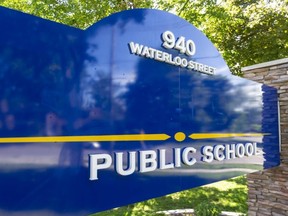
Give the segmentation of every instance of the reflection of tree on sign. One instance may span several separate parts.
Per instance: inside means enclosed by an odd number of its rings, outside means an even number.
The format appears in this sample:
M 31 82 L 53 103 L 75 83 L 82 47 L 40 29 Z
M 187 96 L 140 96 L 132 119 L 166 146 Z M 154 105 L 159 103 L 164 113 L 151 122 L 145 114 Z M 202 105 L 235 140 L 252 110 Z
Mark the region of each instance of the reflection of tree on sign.
M 78 39 L 79 35 L 74 29 L 66 28 L 58 25 L 50 26 L 51 35 L 42 30 L 47 27 L 45 21 L 36 21 L 30 16 L 22 16 L 22 14 L 14 14 L 13 18 L 13 22 L 6 23 L 9 18 L 1 20 L 1 26 L 9 31 L 2 32 L 0 36 L 0 40 L 6 42 L 0 44 L 0 55 L 3 62 L 0 61 L 1 72 L 0 77 L 1 86 L 0 87 L 0 98 L 5 98 L 10 109 L 9 111 L 15 115 L 16 125 L 26 132 L 21 135 L 41 135 L 44 130 L 44 124 L 43 120 L 47 112 L 57 112 L 64 119 L 66 114 L 71 112 L 69 97 L 68 95 L 76 88 L 78 79 L 76 71 L 79 71 L 79 57 L 78 53 L 81 53 L 81 47 Z M 20 136 L 16 132 L 13 136 Z M 21 20 L 21 25 L 19 25 L 19 20 Z M 79 49 L 77 53 L 74 49 Z
M 240 106 L 243 101 L 239 101 L 239 98 L 248 100 L 246 94 L 241 91 L 232 92 L 233 86 L 227 78 L 219 76 L 209 76 L 167 65 L 163 63 L 153 61 L 145 59 L 140 59 L 138 66 L 138 73 L 135 83 L 131 84 L 128 91 L 125 95 L 127 109 L 126 116 L 129 127 L 141 129 L 148 133 L 158 133 L 163 132 L 172 134 L 176 132 L 175 130 L 187 133 L 195 132 L 224 131 L 230 131 L 237 128 L 237 124 L 244 121 L 247 125 L 244 129 L 250 132 L 260 128 L 261 120 L 261 110 L 255 110 L 253 119 L 247 118 L 249 114 L 249 108 L 239 111 Z
M 143 129 L 147 133 L 159 133 L 169 130 L 172 124 L 178 123 L 178 101 L 177 76 L 176 79 L 176 84 L 173 78 L 174 73 L 169 66 L 164 65 L 164 64 L 144 59 L 139 62 L 137 70 L 137 75 L 135 83 L 131 84 L 128 89 L 128 91 L 125 95 L 127 109 L 126 114 L 127 123 L 129 128 L 134 128 L 139 130 Z

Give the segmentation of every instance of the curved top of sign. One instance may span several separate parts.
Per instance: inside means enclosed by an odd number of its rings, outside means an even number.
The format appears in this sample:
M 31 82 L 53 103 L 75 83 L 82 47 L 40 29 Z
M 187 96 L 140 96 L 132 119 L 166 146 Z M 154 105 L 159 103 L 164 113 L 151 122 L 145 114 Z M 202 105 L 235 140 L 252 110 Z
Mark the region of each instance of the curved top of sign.
M 149 9 L 137 9 L 120 12 L 103 19 L 85 30 L 80 30 L 8 9 L 0 8 L 0 62 L 0 181 L 1 185 L 0 214 L 7 215 L 12 212 L 18 215 L 64 215 L 85 215 L 195 187 L 278 165 L 280 160 L 279 151 L 277 92 L 274 88 L 231 75 L 228 67 L 218 51 L 205 35 L 188 22 L 170 13 Z
M 127 46 L 132 42 L 137 45 L 143 46 L 142 54 L 132 53 L 145 58 L 155 59 L 157 54 L 159 56 L 157 61 L 161 61 L 175 67 L 180 66 L 180 69 L 187 69 L 194 72 L 195 71 L 205 74 L 212 75 L 219 75 L 230 76 L 231 74 L 225 62 L 218 51 L 207 37 L 190 23 L 183 19 L 171 13 L 153 9 L 136 9 L 134 10 L 129 10 L 114 14 L 94 24 L 86 30 L 87 38 L 88 43 L 92 42 L 93 38 L 100 42 L 98 49 L 103 52 L 101 49 L 110 49 L 112 45 L 115 53 L 121 53 L 123 59 L 126 58 L 129 63 L 138 58 L 134 56 L 125 55 L 127 52 Z M 166 52 L 172 55 L 172 59 L 165 55 Z M 129 70 L 134 64 L 127 64 Z M 180 65 L 180 59 L 176 58 L 177 56 L 181 58 L 182 61 Z M 146 54 L 145 50 L 146 46 L 148 50 Z M 164 52 L 164 55 L 158 51 Z M 185 58 L 188 62 L 186 64 Z M 166 43 L 168 45 L 162 45 Z

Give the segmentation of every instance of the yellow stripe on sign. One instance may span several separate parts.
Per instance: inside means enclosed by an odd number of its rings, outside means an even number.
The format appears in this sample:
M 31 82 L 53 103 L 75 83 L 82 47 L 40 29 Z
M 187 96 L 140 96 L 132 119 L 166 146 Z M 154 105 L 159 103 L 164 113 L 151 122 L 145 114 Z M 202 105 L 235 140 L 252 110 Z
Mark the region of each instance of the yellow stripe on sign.
M 0 138 L 0 143 L 40 143 L 61 142 L 97 142 L 122 141 L 162 141 L 166 140 L 170 138 L 170 136 L 166 134 L 130 134 L 125 135 L 108 135 L 86 136 L 58 136 L 36 137 L 24 137 L 4 138 Z
M 267 133 L 194 133 L 189 136 L 190 138 L 195 140 L 202 139 L 212 139 L 223 138 L 240 137 L 258 137 L 267 135 L 271 135 Z

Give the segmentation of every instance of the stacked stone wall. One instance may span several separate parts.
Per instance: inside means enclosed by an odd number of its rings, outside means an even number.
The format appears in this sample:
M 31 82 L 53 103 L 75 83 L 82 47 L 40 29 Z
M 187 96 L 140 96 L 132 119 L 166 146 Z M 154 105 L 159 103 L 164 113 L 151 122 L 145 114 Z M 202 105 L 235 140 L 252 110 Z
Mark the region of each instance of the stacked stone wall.
M 280 125 L 281 147 L 281 162 L 280 166 L 269 170 L 261 171 L 248 175 L 248 208 L 249 206 L 248 215 L 251 216 L 257 215 L 288 216 L 288 58 L 246 67 L 242 69 L 245 78 L 265 84 L 277 88 L 278 94 L 280 113 Z

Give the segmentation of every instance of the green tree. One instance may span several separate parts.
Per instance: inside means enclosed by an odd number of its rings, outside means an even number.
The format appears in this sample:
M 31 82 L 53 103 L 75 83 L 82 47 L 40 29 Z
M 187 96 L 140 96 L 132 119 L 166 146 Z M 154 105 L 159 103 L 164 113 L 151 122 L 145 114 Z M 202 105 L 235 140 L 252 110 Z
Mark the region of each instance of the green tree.
M 245 66 L 281 58 L 287 57 L 288 49 L 288 0 L 250 0 L 246 1 L 242 0 L 178 0 L 168 1 L 162 0 L 160 3 L 161 8 L 176 12 L 180 16 L 190 22 L 203 31 L 219 50 L 223 56 L 231 70 L 234 74 L 241 75 L 241 68 Z
M 0 0 L 0 5 L 35 15 L 40 17 L 83 29 L 88 27 L 92 24 L 101 19 L 113 13 L 120 11 L 126 10 L 132 8 L 143 8 L 141 7 L 149 8 L 153 8 L 153 2 L 150 0 L 111 0 L 107 1 L 99 0 L 45 0 L 41 1 L 37 0 Z

